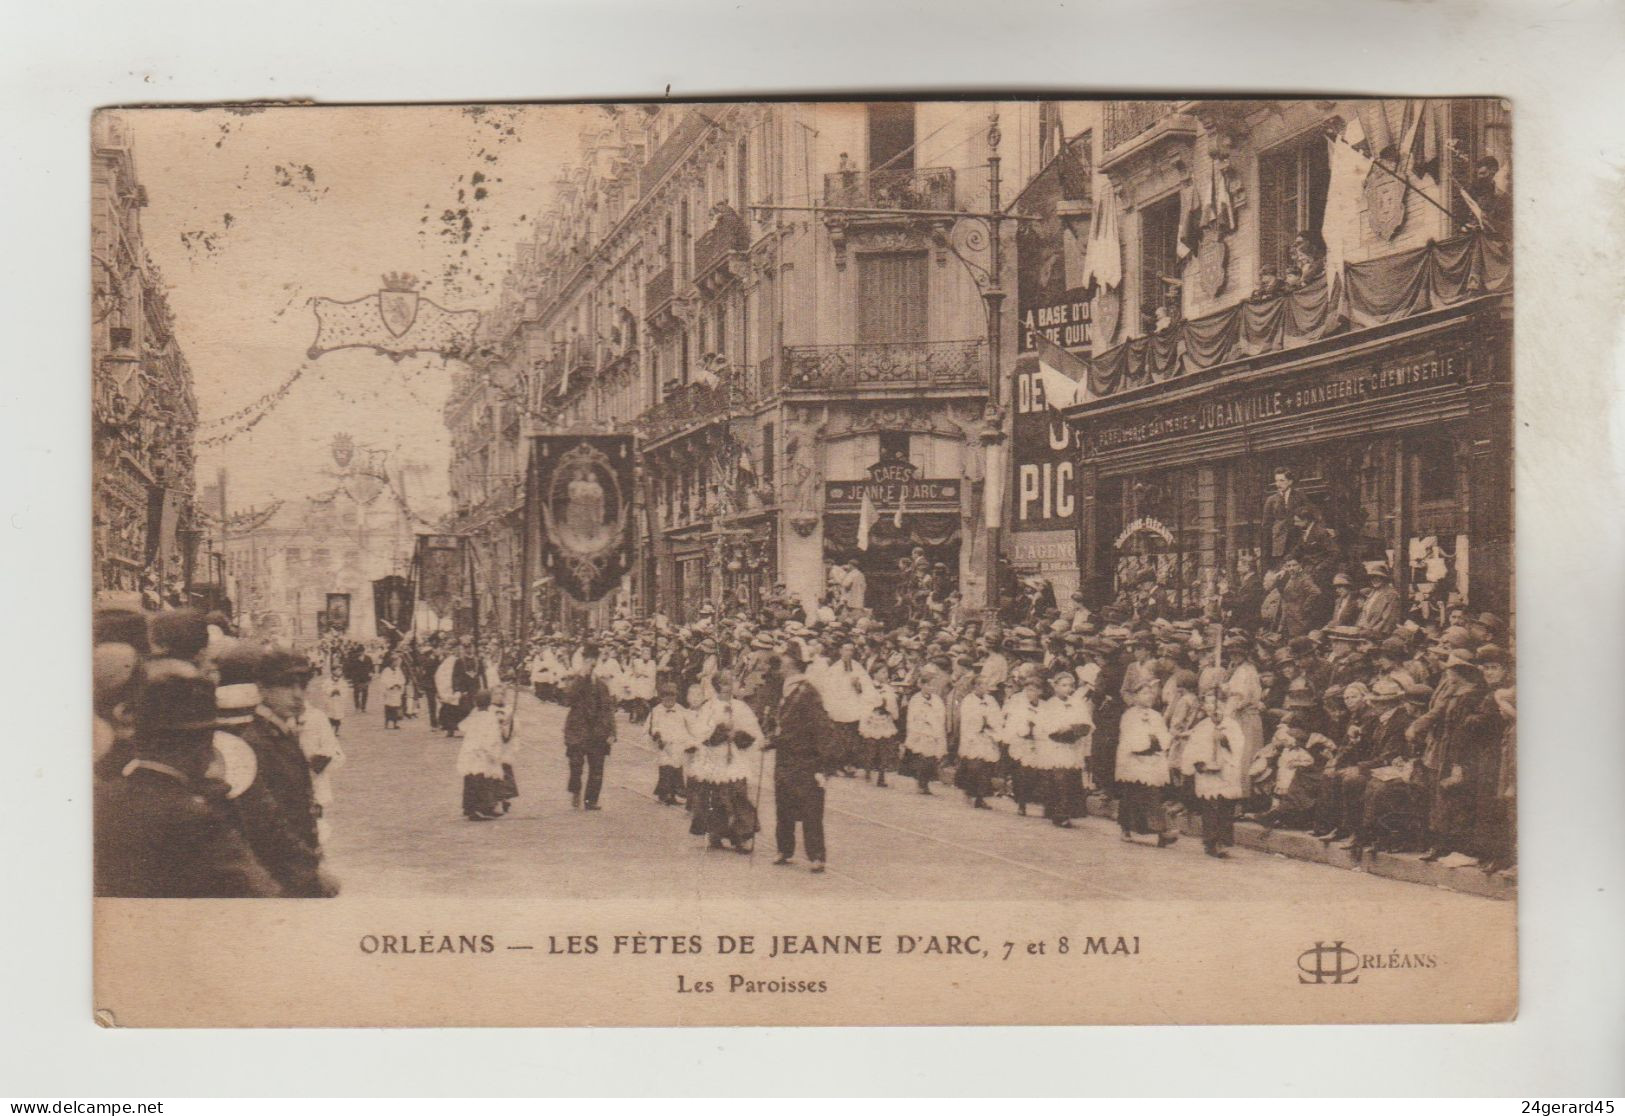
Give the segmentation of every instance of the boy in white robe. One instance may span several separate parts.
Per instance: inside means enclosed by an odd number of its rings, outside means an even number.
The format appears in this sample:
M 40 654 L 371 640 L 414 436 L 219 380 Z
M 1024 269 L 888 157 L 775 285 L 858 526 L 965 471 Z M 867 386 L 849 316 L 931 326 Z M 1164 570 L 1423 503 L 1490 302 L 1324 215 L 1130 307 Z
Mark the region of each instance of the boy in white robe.
M 931 665 L 922 670 L 919 690 L 909 699 L 904 748 L 914 756 L 914 771 L 919 794 L 932 795 L 930 785 L 936 775 L 938 763 L 948 755 L 946 705 L 942 695 L 948 678 L 937 666 Z
M 393 728 L 399 731 L 406 685 L 406 677 L 393 655 L 385 659 L 385 664 L 376 679 L 382 695 L 385 729 Z
M 1038 708 L 1035 721 L 1036 752 L 1035 765 L 1043 771 L 1042 781 L 1045 788 L 1045 814 L 1057 827 L 1072 828 L 1072 820 L 1086 815 L 1083 772 L 1093 730 L 1093 716 L 1088 704 L 1076 691 L 1077 678 L 1070 670 L 1062 669 L 1055 672 L 1051 680 L 1053 695 Z
M 1115 768 L 1119 787 L 1118 820 L 1123 841 L 1132 842 L 1136 833 L 1157 835 L 1157 848 L 1167 847 L 1177 839 L 1168 829 L 1161 801 L 1163 790 L 1169 782 L 1169 756 L 1173 746 L 1173 737 L 1163 716 L 1153 707 L 1158 698 L 1158 687 L 1147 685 L 1129 695 L 1131 705 L 1121 716 Z
M 974 809 L 991 809 L 985 800 L 992 792 L 992 775 L 1000 759 L 998 740 L 1003 728 L 1003 712 L 998 702 L 991 692 L 986 675 L 976 674 L 972 690 L 960 704 L 959 770 L 956 781 Z
M 1035 668 L 1022 675 L 1021 686 L 1006 702 L 1003 708 L 1003 741 L 1006 747 L 1011 770 L 1011 786 L 1020 816 L 1026 816 L 1028 803 L 1042 800 L 1043 795 L 1040 777 L 1036 731 L 1037 714 L 1043 699 L 1044 683 Z
M 334 799 L 332 772 L 345 761 L 345 755 L 337 735 L 328 719 L 318 714 L 304 718 L 299 733 L 300 747 L 310 765 L 311 775 L 312 802 L 317 813 L 316 820 L 317 833 L 322 845 L 327 845 L 332 830 L 328 814 Z
M 630 714 L 633 724 L 643 723 L 656 699 L 658 675 L 657 667 L 647 648 L 641 645 L 634 654 L 629 669 L 629 689 L 631 704 Z
M 493 695 L 492 710 L 498 725 L 500 743 L 499 760 L 502 771 L 502 787 L 498 795 L 500 813 L 509 813 L 512 799 L 518 797 L 515 769 L 517 760 L 518 738 L 514 730 L 513 718 L 516 711 L 508 706 L 506 696 L 499 692 Z
M 1235 718 L 1226 714 L 1220 691 L 1209 691 L 1201 696 L 1202 716 L 1192 729 L 1186 742 L 1183 755 L 1186 771 L 1194 776 L 1194 791 L 1201 814 L 1204 851 L 1208 856 L 1222 859 L 1228 856 L 1223 847 L 1234 843 L 1234 814 L 1236 803 L 1246 797 L 1247 732 Z
M 664 805 L 674 805 L 684 793 L 684 767 L 689 751 L 695 744 L 690 725 L 690 711 L 677 704 L 677 683 L 668 680 L 659 686 L 659 702 L 650 713 L 647 722 L 647 731 L 657 751 L 659 770 L 654 796 Z
M 463 813 L 470 821 L 491 820 L 501 815 L 500 796 L 503 778 L 501 729 L 497 718 L 491 709 L 491 694 L 487 691 L 479 691 L 474 696 L 474 709 L 460 725 L 463 734 L 457 758 L 457 769 L 463 780 Z

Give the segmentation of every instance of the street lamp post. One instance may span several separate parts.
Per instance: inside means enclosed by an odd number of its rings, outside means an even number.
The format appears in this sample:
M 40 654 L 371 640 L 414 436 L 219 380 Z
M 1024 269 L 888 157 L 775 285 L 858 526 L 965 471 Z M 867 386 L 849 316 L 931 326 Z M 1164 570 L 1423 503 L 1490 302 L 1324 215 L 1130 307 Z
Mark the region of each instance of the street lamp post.
M 989 616 L 997 616 L 1000 607 L 999 548 L 1003 517 L 1003 448 L 1005 437 L 1003 429 L 1004 398 L 1002 368 L 1002 307 L 1006 294 L 1002 287 L 1002 221 L 990 221 L 990 252 L 988 281 L 982 292 L 987 314 L 988 347 L 989 422 L 980 436 L 984 453 L 984 525 L 986 536 L 984 575 L 985 604 Z M 997 214 L 1001 211 L 999 145 L 1002 138 L 998 122 L 998 112 L 990 113 L 987 139 L 989 147 L 989 212 Z

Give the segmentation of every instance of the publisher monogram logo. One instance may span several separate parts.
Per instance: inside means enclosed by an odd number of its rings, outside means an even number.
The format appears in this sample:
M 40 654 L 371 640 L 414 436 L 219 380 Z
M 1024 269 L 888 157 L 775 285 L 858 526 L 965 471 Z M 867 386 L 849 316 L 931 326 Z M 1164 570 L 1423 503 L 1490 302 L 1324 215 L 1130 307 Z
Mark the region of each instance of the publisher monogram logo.
M 1299 984 L 1349 984 L 1358 983 L 1361 964 L 1359 955 L 1345 946 L 1341 939 L 1329 944 L 1318 940 L 1314 946 L 1298 956 Z

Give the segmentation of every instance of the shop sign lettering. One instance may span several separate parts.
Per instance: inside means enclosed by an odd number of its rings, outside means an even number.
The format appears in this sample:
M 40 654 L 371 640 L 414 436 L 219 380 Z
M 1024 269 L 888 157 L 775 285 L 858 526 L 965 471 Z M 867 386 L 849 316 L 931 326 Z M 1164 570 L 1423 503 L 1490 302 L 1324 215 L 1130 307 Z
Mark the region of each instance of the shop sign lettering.
M 1160 521 L 1151 517 L 1141 517 L 1129 523 L 1117 536 L 1114 541 L 1114 546 L 1120 550 L 1130 539 L 1142 534 L 1151 534 L 1157 536 L 1170 546 L 1174 544 L 1175 538 L 1173 531 Z
M 878 510 L 893 509 L 901 505 L 918 510 L 960 510 L 960 481 L 956 479 L 914 479 L 906 480 L 831 481 L 825 484 L 826 506 L 833 510 L 852 510 L 858 508 L 866 492 Z
M 1337 370 L 1300 382 L 1184 401 L 1142 419 L 1081 419 L 1082 442 L 1087 458 L 1119 448 L 1131 448 L 1185 436 L 1237 429 L 1410 392 L 1437 389 L 1465 383 L 1470 380 L 1470 358 L 1465 352 L 1431 352 L 1376 364 Z

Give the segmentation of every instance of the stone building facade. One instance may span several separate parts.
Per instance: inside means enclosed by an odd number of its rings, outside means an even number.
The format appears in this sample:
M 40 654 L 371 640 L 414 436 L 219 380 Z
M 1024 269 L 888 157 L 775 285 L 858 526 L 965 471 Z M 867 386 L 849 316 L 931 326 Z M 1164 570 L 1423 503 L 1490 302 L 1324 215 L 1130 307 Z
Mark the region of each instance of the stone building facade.
M 1284 558 L 1270 499 L 1278 469 L 1288 470 L 1296 493 L 1335 534 L 1348 562 L 1386 562 L 1418 616 L 1459 601 L 1504 614 L 1511 607 L 1511 293 L 1508 118 L 1500 101 L 1364 100 L 1267 102 L 1204 100 L 1107 103 L 1098 155 L 1097 222 L 1110 204 L 1118 236 L 1089 250 L 1121 252 L 1121 284 L 1095 293 L 1089 398 L 1068 410 L 1079 470 L 1079 564 L 1088 594 L 1098 604 L 1154 584 L 1174 608 L 1187 609 L 1239 589 Z
M 177 337 L 162 278 L 143 246 L 140 214 L 148 199 L 138 177 L 129 129 L 116 113 L 102 112 L 93 120 L 91 217 L 93 489 L 92 585 L 96 591 L 140 592 L 149 606 L 181 603 L 193 582 L 196 539 L 193 437 L 198 418 L 191 371 Z
M 991 228 L 1000 230 L 1007 264 L 1015 240 L 1005 222 L 973 219 L 991 206 L 990 155 L 999 157 L 1009 198 L 1041 159 L 1038 104 L 884 102 L 871 104 L 720 104 L 622 107 L 583 132 L 580 162 L 553 184 L 551 209 L 519 250 L 497 306 L 485 316 L 481 351 L 458 381 L 446 409 L 455 447 L 451 486 L 459 509 L 450 529 L 469 534 L 487 558 L 489 615 L 504 626 L 518 622 L 526 590 L 543 617 L 601 623 L 616 608 L 692 620 L 702 607 L 748 608 L 777 582 L 813 602 L 826 584 L 826 562 L 856 560 L 869 576 L 871 604 L 885 612 L 894 596 L 897 561 L 919 546 L 974 605 L 985 599 L 984 433 L 1001 354 L 991 353 L 989 312 L 1010 314 L 992 270 Z M 618 597 L 583 615 L 515 566 L 525 551 L 517 486 L 528 434 L 569 430 L 633 432 L 641 448 L 636 566 Z M 857 545 L 861 494 L 879 467 L 890 472 L 867 548 Z
M 282 502 L 235 516 L 224 541 L 225 573 L 243 631 L 305 648 L 324 634 L 318 628 L 318 614 L 327 609 L 329 593 L 348 596 L 348 623 L 338 633 L 357 640 L 377 639 L 372 582 L 390 575 L 409 575 L 414 555 L 414 522 L 398 495 L 399 478 L 392 484 L 374 476 L 352 472 L 321 497 Z M 419 630 L 433 630 L 438 618 L 426 615 L 418 617 Z

